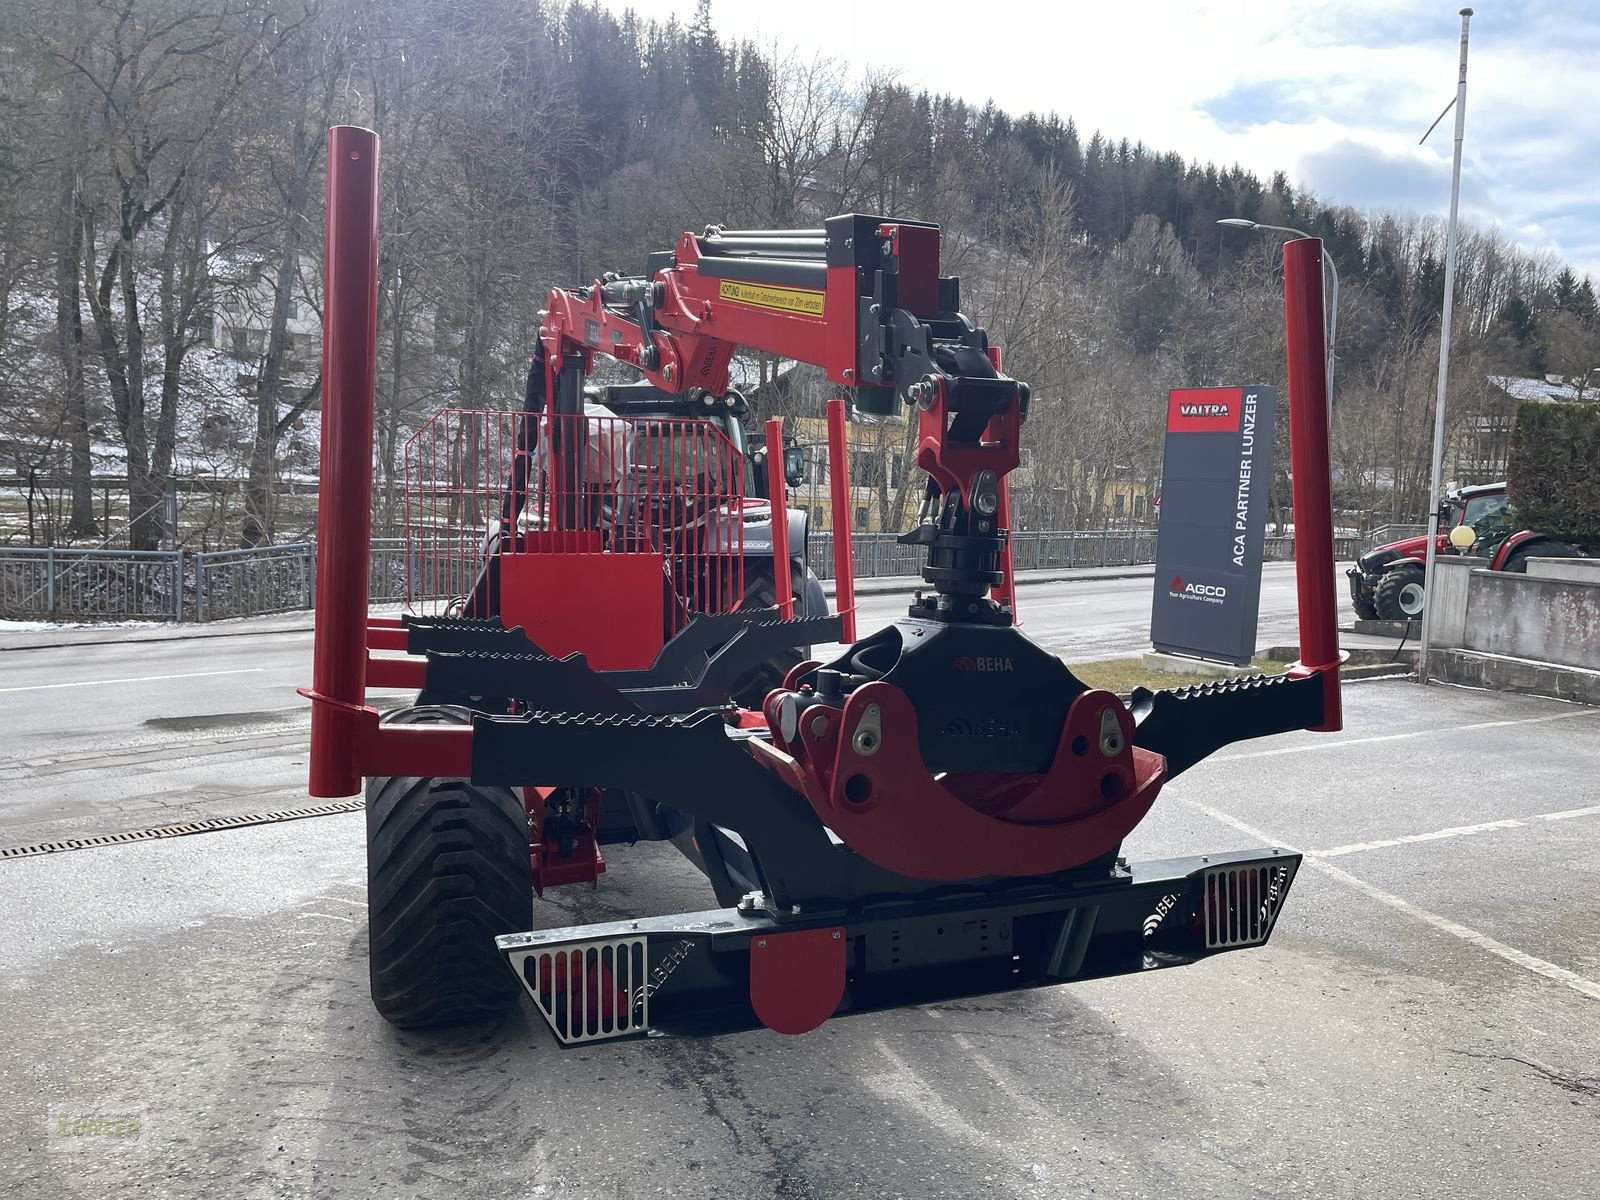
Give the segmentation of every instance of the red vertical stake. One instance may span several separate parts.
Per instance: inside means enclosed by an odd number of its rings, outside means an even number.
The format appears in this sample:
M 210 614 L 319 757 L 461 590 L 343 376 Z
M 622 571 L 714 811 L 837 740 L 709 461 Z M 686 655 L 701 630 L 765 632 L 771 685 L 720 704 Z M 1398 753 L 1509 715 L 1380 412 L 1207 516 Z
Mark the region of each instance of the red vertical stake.
M 1322 673 L 1324 684 L 1324 722 L 1314 728 L 1322 732 L 1342 729 L 1334 554 L 1326 368 L 1326 337 L 1324 320 L 1322 240 L 1306 237 L 1287 242 L 1284 247 L 1287 372 L 1301 666 Z
M 1000 567 L 1002 578 L 1000 586 L 994 589 L 995 598 L 1011 607 L 1015 627 L 1022 624 L 1017 614 L 1017 606 L 1014 573 L 1014 556 L 1010 537 L 1012 524 L 1009 488 L 1009 475 L 1001 477 L 999 485 L 999 505 L 996 517 L 998 525 L 1006 533 L 1006 541 L 1001 556 Z M 997 372 L 1004 370 L 1002 350 L 999 346 L 991 345 L 986 348 L 986 355 Z
M 786 484 L 783 467 L 782 421 L 778 418 L 770 418 L 765 425 L 767 456 L 768 486 L 771 508 L 771 537 L 777 602 L 782 616 L 786 621 L 794 617 L 793 592 L 791 574 L 786 497 Z
M 310 794 L 320 797 L 347 796 L 361 790 L 360 766 L 352 761 L 354 710 L 364 704 L 370 542 L 377 301 L 378 225 L 378 136 L 369 130 L 341 125 L 329 131 L 321 428 L 321 472 L 318 513 L 318 550 L 310 747 Z
M 997 512 L 997 523 L 1007 536 L 1001 555 L 1000 566 L 1003 581 L 994 591 L 995 599 L 1010 606 L 1013 625 L 1020 627 L 1022 623 L 1018 614 L 1014 568 L 1014 558 L 1011 537 L 1011 505 L 1009 491 L 1009 476 L 1002 476 L 999 483 L 999 504 Z
M 853 578 L 853 550 L 851 534 L 851 509 L 848 486 L 847 420 L 844 399 L 836 398 L 827 402 L 829 485 L 832 523 L 836 612 L 842 617 L 842 642 L 849 646 L 856 641 L 856 606 Z

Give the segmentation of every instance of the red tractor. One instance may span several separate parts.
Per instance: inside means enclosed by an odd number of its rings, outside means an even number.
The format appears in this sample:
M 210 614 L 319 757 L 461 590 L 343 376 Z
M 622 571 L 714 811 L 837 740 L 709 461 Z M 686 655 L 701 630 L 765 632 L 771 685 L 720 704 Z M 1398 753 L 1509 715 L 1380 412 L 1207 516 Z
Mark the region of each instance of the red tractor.
M 1533 530 L 1515 530 L 1510 522 L 1512 511 L 1504 482 L 1452 489 L 1439 514 L 1436 554 L 1460 553 L 1452 543 L 1451 533 L 1458 525 L 1474 531 L 1475 539 L 1467 552 L 1490 558 L 1490 569 L 1525 573 L 1529 557 L 1588 557 L 1586 549 Z M 1407 621 L 1420 619 L 1426 600 L 1425 563 L 1428 537 L 1424 534 L 1379 546 L 1365 553 L 1347 573 L 1352 604 L 1360 619 Z
M 1182 965 L 1269 939 L 1301 859 L 1275 847 L 1131 864 L 1120 849 L 1165 785 L 1218 748 L 1248 737 L 1341 726 L 1317 242 L 1286 248 L 1294 483 L 1307 554 L 1300 574 L 1303 663 L 1281 675 L 1120 698 L 1088 686 L 1016 629 L 1008 548 L 1006 474 L 1016 466 L 1029 389 L 1003 372 L 999 350 L 959 310 L 959 281 L 940 275 L 937 226 L 849 213 L 813 229 L 685 233 L 640 276 L 550 292 L 527 405 L 463 423 L 416 472 L 418 571 L 455 599 L 443 612 L 386 619 L 367 614 L 375 312 L 377 137 L 343 127 L 330 136 L 323 454 L 310 788 L 317 797 L 367 792 L 372 995 L 380 1014 L 402 1027 L 458 1022 L 498 1012 L 524 991 L 563 1045 L 653 1033 L 704 1034 L 760 1026 L 801 1034 L 835 1015 Z M 727 428 L 679 416 L 679 404 L 727 405 L 729 360 L 740 346 L 820 365 L 865 414 L 909 411 L 927 483 L 916 527 L 900 539 L 924 550 L 924 586 L 903 617 L 857 640 L 849 576 L 844 402 L 829 408 L 839 611 L 798 610 L 785 521 L 772 522 L 773 605 L 747 592 L 745 459 Z M 534 895 L 553 885 L 596 882 L 609 838 L 671 840 L 706 878 L 715 908 L 532 932 Z M 587 410 L 585 379 L 600 354 L 637 370 L 645 412 Z M 841 651 L 796 663 L 756 703 L 740 702 L 738 680 L 785 648 L 835 643 Z M 367 688 L 417 688 L 428 701 L 379 718 Z M 783 494 L 781 432 L 767 422 L 769 493 Z

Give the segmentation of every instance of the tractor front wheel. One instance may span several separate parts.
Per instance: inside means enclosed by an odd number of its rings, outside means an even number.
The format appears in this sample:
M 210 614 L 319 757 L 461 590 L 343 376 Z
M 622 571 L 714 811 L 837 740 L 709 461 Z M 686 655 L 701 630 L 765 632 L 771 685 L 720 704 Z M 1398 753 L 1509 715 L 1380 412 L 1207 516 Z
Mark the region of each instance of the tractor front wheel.
M 371 996 L 382 1017 L 401 1028 L 459 1024 L 497 1015 L 514 1003 L 522 989 L 495 949 L 495 935 L 531 928 L 533 886 L 527 817 L 522 799 L 511 788 L 482 786 L 460 778 L 376 777 L 369 780 L 366 798 Z M 471 714 L 455 707 L 425 706 L 400 710 L 386 719 L 397 724 L 468 724 Z
M 1384 620 L 1413 621 L 1421 617 L 1426 602 L 1425 572 L 1421 566 L 1409 565 L 1386 571 L 1375 588 L 1375 602 L 1378 614 Z

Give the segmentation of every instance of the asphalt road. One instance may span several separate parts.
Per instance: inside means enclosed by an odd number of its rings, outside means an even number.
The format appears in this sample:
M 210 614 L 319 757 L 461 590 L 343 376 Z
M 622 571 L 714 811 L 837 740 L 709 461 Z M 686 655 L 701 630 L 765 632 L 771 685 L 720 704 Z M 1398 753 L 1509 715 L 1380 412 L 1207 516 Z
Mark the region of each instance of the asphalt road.
M 1346 731 L 1234 746 L 1170 784 L 1126 848 L 1135 859 L 1282 843 L 1311 852 L 1271 945 L 1176 971 L 837 1021 L 799 1040 L 760 1032 L 704 1042 L 657 1040 L 559 1052 L 526 1006 L 492 1028 L 448 1035 L 397 1034 L 367 1004 L 362 817 L 352 814 L 1 862 L 0 968 L 9 1035 L 0 1049 L 9 1137 L 0 1141 L 3 1191 L 21 1197 L 749 1197 L 1585 1197 L 1600 1194 L 1600 784 L 1594 771 L 1600 709 L 1400 683 L 1350 685 Z M 303 803 L 304 723 L 285 688 L 302 681 L 304 637 L 281 635 L 0 654 L 0 690 L 6 727 L 4 838 L 65 818 L 96 832 L 150 817 L 140 805 L 175 790 L 185 811 L 268 810 Z M 618 848 L 598 891 L 553 892 L 540 919 L 550 924 L 708 906 L 710 893 L 671 851 Z M 139 1117 L 140 1138 L 61 1136 L 61 1116 Z M 1033 633 L 1089 595 L 1074 583 L 1041 595 Z

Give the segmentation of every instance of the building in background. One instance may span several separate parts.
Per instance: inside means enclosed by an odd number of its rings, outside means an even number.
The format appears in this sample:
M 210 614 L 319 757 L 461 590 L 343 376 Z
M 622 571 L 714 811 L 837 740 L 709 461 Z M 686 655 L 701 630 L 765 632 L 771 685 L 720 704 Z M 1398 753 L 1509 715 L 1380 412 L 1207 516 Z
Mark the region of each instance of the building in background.
M 242 252 L 219 257 L 211 271 L 215 298 L 208 344 L 246 363 L 255 363 L 264 354 L 271 325 L 276 288 L 276 266 L 262 257 Z M 314 362 L 321 353 L 320 275 L 316 261 L 311 256 L 301 255 L 296 283 L 291 291 L 285 328 L 288 357 L 295 362 Z
M 852 530 L 859 532 L 883 531 L 881 491 L 886 483 L 891 505 L 901 478 L 902 450 L 906 433 L 905 419 L 895 418 L 879 423 L 849 422 L 846 427 L 846 446 L 850 458 L 849 481 Z M 805 450 L 805 472 L 802 484 L 791 493 L 791 503 L 809 509 L 811 529 L 816 531 L 833 529 L 827 424 L 825 417 L 801 416 L 788 418 L 784 431 Z
M 1496 482 L 1505 478 L 1511 436 L 1515 423 L 1518 405 L 1525 400 L 1549 403 L 1591 402 L 1600 397 L 1600 389 L 1589 382 L 1600 378 L 1600 367 L 1579 384 L 1556 373 L 1536 378 L 1488 375 L 1484 402 L 1452 420 L 1453 469 L 1446 474 L 1463 484 Z

